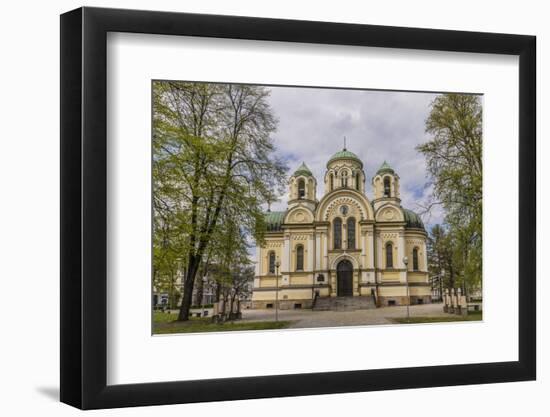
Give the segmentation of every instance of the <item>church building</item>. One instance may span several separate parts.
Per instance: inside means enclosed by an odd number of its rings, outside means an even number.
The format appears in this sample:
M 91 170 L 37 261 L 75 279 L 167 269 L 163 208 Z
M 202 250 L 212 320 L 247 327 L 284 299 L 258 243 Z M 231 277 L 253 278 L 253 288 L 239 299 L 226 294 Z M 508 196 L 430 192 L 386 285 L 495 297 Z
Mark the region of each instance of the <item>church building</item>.
M 362 162 L 357 155 L 344 148 L 329 159 L 323 180 L 324 194 L 318 199 L 316 194 L 317 180 L 304 162 L 289 179 L 289 200 L 285 211 L 268 211 L 265 216 L 267 224 L 266 240 L 256 248 L 256 267 L 252 299 L 252 308 L 275 308 L 277 301 L 279 309 L 311 308 L 333 300 L 356 300 L 364 305 L 379 306 L 416 304 L 432 302 L 427 269 L 426 233 L 422 220 L 416 213 L 401 206 L 399 176 L 385 161 L 372 179 L 373 200 L 369 201 L 365 193 L 365 175 Z

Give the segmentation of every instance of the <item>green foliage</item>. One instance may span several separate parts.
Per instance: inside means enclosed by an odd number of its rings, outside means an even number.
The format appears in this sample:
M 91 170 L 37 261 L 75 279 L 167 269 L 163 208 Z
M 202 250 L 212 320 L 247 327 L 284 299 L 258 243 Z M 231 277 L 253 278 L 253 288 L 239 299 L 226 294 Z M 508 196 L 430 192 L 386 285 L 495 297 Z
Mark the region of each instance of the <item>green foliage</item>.
M 206 304 L 202 305 L 192 305 L 191 308 L 194 309 L 205 309 L 212 308 L 213 306 L 213 304 Z
M 430 267 L 433 275 L 443 274 L 447 285 L 452 286 L 459 285 L 471 289 L 481 287 L 482 279 L 482 117 L 482 106 L 478 96 L 462 94 L 442 94 L 434 100 L 430 114 L 426 122 L 426 132 L 431 135 L 431 140 L 416 148 L 426 157 L 428 172 L 433 180 L 434 198 L 433 204 L 442 204 L 446 213 L 444 226 L 433 227 L 430 237 Z
M 447 314 L 443 316 L 435 316 L 437 317 L 426 316 L 410 317 L 409 319 L 405 318 L 392 318 L 391 320 L 396 323 L 404 324 L 423 323 L 436 323 L 447 322 L 470 321 L 482 321 L 482 312 L 472 312 L 465 316 L 452 314 Z
M 262 242 L 265 228 L 261 205 L 271 199 L 276 190 L 282 191 L 286 166 L 273 156 L 274 148 L 271 136 L 276 127 L 276 120 L 267 101 L 269 90 L 256 86 L 158 81 L 153 83 L 153 186 L 155 279 L 171 274 L 174 269 L 180 271 L 183 276 L 183 297 L 180 318 L 185 321 L 191 304 L 191 295 L 199 268 L 207 261 L 228 266 L 226 257 L 231 256 L 233 265 L 246 260 L 247 236 Z
M 288 328 L 292 322 L 288 321 L 242 322 L 234 322 L 216 323 L 212 322 L 210 318 L 193 318 L 185 322 L 178 321 L 166 322 L 155 322 L 153 332 L 155 334 L 193 333 L 202 332 L 217 332 L 254 330 L 268 330 Z
M 165 323 L 169 323 L 174 321 L 177 317 L 177 315 L 166 312 L 154 311 L 153 314 L 153 322 L 154 324 Z

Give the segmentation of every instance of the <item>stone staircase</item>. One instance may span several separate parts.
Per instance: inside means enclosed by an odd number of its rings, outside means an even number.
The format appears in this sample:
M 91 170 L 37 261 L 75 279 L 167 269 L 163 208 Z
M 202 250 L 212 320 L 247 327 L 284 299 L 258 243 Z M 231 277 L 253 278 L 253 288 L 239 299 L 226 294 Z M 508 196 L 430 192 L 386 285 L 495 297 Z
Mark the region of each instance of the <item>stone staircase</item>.
M 376 308 L 373 297 L 371 296 L 356 296 L 354 297 L 350 296 L 348 297 L 320 297 L 316 298 L 313 308 L 314 311 L 349 311 L 367 309 L 372 309 Z

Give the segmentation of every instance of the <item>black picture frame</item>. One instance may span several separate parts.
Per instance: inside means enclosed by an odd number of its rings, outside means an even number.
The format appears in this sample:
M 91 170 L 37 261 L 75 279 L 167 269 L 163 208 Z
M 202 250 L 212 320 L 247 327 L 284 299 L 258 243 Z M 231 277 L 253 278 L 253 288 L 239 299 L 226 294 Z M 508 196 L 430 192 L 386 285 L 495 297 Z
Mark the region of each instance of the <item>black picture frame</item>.
M 82 409 L 89 409 L 353 392 L 533 380 L 536 376 L 536 194 L 536 38 L 532 36 L 288 20 L 84 7 L 61 15 L 61 310 L 61 401 Z M 514 55 L 519 56 L 519 295 L 519 361 L 489 363 L 264 376 L 107 386 L 107 272 L 107 147 L 106 134 L 107 122 L 106 99 L 107 90 L 106 51 L 108 32 L 120 32 L 328 44 Z

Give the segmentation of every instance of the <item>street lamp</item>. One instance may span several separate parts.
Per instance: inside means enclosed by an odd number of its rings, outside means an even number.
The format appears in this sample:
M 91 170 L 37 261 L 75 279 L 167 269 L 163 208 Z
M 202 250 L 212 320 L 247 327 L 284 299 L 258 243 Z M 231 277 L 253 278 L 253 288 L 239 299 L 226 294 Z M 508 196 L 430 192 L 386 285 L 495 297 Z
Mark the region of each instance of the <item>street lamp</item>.
M 407 321 L 410 321 L 410 310 L 409 312 L 410 300 L 409 286 L 408 277 L 408 258 L 409 257 L 405 256 L 403 258 L 403 262 L 405 266 L 406 283 L 407 297 Z
M 280 263 L 278 257 L 275 263 L 276 273 L 276 294 L 275 313 L 275 317 L 277 322 L 278 320 L 278 311 L 279 305 L 278 307 L 278 302 L 279 284 L 278 286 L 279 278 L 278 280 Z

